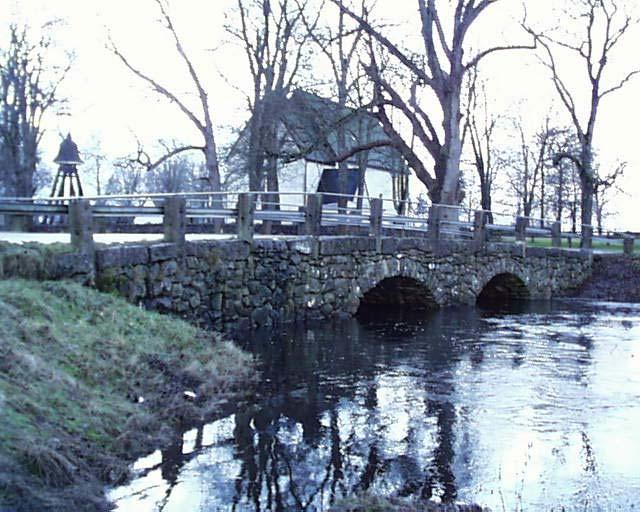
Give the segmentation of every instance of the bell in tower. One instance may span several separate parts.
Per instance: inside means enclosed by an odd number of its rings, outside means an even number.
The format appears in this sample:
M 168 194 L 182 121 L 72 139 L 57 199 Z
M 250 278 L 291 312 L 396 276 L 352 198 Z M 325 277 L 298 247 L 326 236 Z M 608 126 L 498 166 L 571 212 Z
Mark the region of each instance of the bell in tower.
M 66 138 L 61 143 L 58 154 L 54 161 L 59 167 L 52 188 L 51 197 L 67 197 L 83 196 L 83 191 L 77 169 L 78 165 L 84 163 L 80 157 L 77 145 L 72 139 L 69 133 Z

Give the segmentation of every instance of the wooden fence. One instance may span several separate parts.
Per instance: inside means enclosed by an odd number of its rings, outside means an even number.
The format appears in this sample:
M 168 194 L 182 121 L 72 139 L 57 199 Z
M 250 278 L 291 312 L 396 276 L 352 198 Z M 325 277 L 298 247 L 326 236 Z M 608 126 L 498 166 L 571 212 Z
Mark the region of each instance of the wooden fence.
M 592 226 L 584 226 L 580 233 L 563 232 L 559 222 L 506 215 L 497 212 L 473 211 L 458 206 L 432 205 L 427 216 L 395 214 L 391 199 L 363 197 L 365 207 L 358 209 L 351 207 L 340 208 L 324 204 L 322 194 L 298 193 L 279 193 L 277 201 L 270 202 L 273 195 L 262 192 L 117 195 L 76 198 L 0 198 L 0 212 L 15 229 L 37 231 L 53 226 L 68 229 L 73 246 L 82 251 L 93 251 L 93 235 L 95 227 L 119 233 L 133 224 L 133 219 L 157 221 L 152 230 L 163 232 L 165 242 L 184 243 L 186 234 L 198 228 L 200 232 L 232 233 L 239 239 L 250 242 L 257 231 L 263 234 L 282 233 L 315 236 L 330 234 L 373 236 L 379 241 L 383 235 L 402 236 L 424 236 L 435 240 L 442 239 L 467 240 L 479 245 L 494 241 L 525 242 L 546 240 L 551 247 L 561 247 L 564 241 L 589 250 L 595 240 L 621 246 L 625 254 L 633 254 L 635 237 L 629 234 L 609 233 L 605 236 L 594 236 Z M 123 227 L 113 220 L 127 220 Z M 332 193 L 332 200 L 338 196 Z

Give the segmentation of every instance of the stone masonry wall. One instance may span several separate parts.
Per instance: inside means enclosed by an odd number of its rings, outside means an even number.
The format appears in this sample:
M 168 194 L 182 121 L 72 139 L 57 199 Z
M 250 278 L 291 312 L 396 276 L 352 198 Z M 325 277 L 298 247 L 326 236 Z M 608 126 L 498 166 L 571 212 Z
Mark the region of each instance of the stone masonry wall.
M 118 292 L 133 302 L 158 311 L 173 313 L 194 321 L 226 328 L 271 326 L 274 322 L 355 314 L 364 294 L 386 278 L 400 276 L 415 279 L 424 285 L 439 305 L 473 304 L 485 285 L 496 275 L 506 273 L 515 275 L 527 286 L 532 298 L 545 298 L 572 293 L 590 274 L 592 259 L 589 253 L 561 251 L 556 249 L 526 249 L 521 245 L 491 245 L 477 252 L 470 244 L 441 241 L 437 246 L 427 239 L 383 239 L 381 251 L 376 251 L 374 238 L 363 237 L 320 237 L 283 240 L 255 239 L 252 244 L 239 241 L 208 241 L 188 242 L 183 246 L 168 244 L 112 247 L 96 251 L 96 286 L 101 290 Z

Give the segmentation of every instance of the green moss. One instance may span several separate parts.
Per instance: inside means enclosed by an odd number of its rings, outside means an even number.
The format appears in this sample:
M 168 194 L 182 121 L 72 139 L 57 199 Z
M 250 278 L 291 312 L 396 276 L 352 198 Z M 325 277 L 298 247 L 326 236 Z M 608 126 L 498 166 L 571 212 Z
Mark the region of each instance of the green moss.
M 101 493 L 101 479 L 123 474 L 122 461 L 141 454 L 159 440 L 157 434 L 163 424 L 179 428 L 214 411 L 217 401 L 236 395 L 255 377 L 251 359 L 232 344 L 174 318 L 144 311 L 114 296 L 97 292 L 70 282 L 40 282 L 9 280 L 0 283 L 0 463 L 9 461 L 6 470 L 0 466 L 0 510 L 5 505 L 42 510 L 71 505 L 91 491 L 78 489 L 79 482 L 94 482 L 95 493 Z M 183 392 L 188 389 L 195 391 L 199 398 L 197 403 L 186 402 Z
M 59 243 L 45 244 L 34 242 L 27 242 L 20 244 L 15 244 L 3 241 L 0 241 L 0 255 L 4 255 L 27 252 L 38 253 L 46 257 L 58 254 L 64 254 L 74 252 L 73 247 L 67 243 Z
M 13 244 L 5 242 L 0 242 L 0 277 L 18 277 L 30 279 L 46 279 L 46 264 L 54 257 L 61 254 L 73 252 L 73 249 L 70 244 L 57 243 L 51 244 L 28 243 L 22 244 Z
M 120 292 L 127 283 L 127 278 L 121 271 L 117 271 L 114 269 L 106 269 L 99 273 L 96 282 L 96 286 L 99 290 L 110 293 Z

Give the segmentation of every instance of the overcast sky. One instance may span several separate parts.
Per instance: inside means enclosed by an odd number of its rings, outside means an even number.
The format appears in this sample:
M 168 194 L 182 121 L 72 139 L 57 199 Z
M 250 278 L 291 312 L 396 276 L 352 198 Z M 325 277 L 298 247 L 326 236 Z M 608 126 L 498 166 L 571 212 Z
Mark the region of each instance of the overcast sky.
M 108 32 L 134 63 L 176 91 L 192 94 L 191 84 L 184 79 L 186 73 L 166 35 L 157 23 L 158 13 L 152 0 L 0 0 L 0 28 L 12 21 L 26 21 L 35 28 L 51 18 L 62 18 L 65 24 L 56 31 L 59 46 L 73 49 L 77 57 L 63 92 L 72 100 L 65 112 L 48 118 L 46 124 L 48 131 L 43 143 L 43 157 L 51 159 L 57 150 L 59 134 L 71 131 L 81 148 L 86 150 L 99 144 L 102 151 L 112 157 L 121 156 L 135 149 L 133 133 L 147 143 L 162 138 L 199 143 L 198 134 L 179 113 L 123 68 L 105 48 Z M 174 0 L 170 3 L 175 23 L 207 84 L 213 104 L 213 114 L 220 129 L 221 142 L 229 142 L 230 128 L 242 126 L 248 117 L 243 92 L 247 90 L 246 64 L 241 49 L 230 42 L 224 28 L 233 0 Z M 640 231 L 640 218 L 635 205 L 640 157 L 637 151 L 640 83 L 639 78 L 620 93 L 604 101 L 597 129 L 597 144 L 603 167 L 612 167 L 618 160 L 630 163 L 621 187 L 627 193 L 616 198 L 617 218 L 609 220 L 620 228 Z M 519 112 L 533 128 L 542 122 L 555 97 L 547 75 L 533 55 L 519 52 L 492 57 L 481 70 L 490 78 L 489 91 L 499 109 Z M 529 41 L 516 25 L 523 13 L 522 2 L 515 0 L 503 0 L 485 14 L 473 33 L 473 46 L 481 49 L 493 43 Z M 377 0 L 376 17 L 398 24 L 388 30 L 391 39 L 410 44 L 419 37 L 418 18 L 415 0 Z M 640 30 L 634 29 L 611 64 L 611 80 L 619 77 L 625 68 L 640 67 Z M 526 0 L 529 19 L 538 26 L 552 26 L 561 22 L 557 0 Z M 582 69 L 567 67 L 567 80 L 581 83 Z M 411 193 L 414 198 L 419 191 L 418 182 L 413 182 Z

